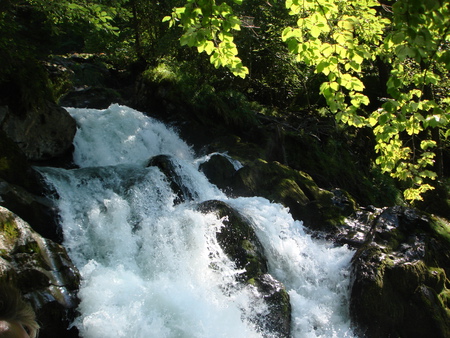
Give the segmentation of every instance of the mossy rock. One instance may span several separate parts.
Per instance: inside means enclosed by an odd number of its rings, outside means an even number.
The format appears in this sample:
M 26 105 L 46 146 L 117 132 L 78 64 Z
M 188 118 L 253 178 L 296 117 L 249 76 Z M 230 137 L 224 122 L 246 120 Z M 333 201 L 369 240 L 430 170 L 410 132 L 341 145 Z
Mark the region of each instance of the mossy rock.
M 0 280 L 9 282 L 17 287 L 30 302 L 36 313 L 38 322 L 43 326 L 40 336 L 45 337 L 78 337 L 76 329 L 68 330 L 70 324 L 75 317 L 75 312 L 78 305 L 77 292 L 81 278 L 78 271 L 71 261 L 65 249 L 60 245 L 44 238 L 31 229 L 29 225 L 16 215 L 5 208 L 0 207 Z
M 450 264 L 448 257 L 449 248 L 445 232 L 446 226 L 441 223 L 437 224 L 433 218 L 414 209 L 400 207 L 386 208 L 374 221 L 371 231 L 368 233 L 365 244 L 357 251 L 353 259 L 353 281 L 350 311 L 352 319 L 362 334 L 366 337 L 429 337 L 430 333 L 435 337 L 450 337 L 450 310 L 448 300 L 450 282 L 448 275 Z
M 216 213 L 219 218 L 228 217 L 223 222 L 225 226 L 216 234 L 218 242 L 225 252 L 235 263 L 238 269 L 245 269 L 245 271 L 241 276 L 242 280 L 246 282 L 251 279 L 256 278 L 263 274 L 267 273 L 267 262 L 264 254 L 264 250 L 249 222 L 235 210 L 225 203 L 220 201 L 212 200 L 201 203 L 198 207 L 200 211 L 205 213 L 212 212 Z
M 264 250 L 249 221 L 228 205 L 221 201 L 211 200 L 199 204 L 198 210 L 204 213 L 214 212 L 218 218 L 223 219 L 224 226 L 216 233 L 217 240 L 227 256 L 235 263 L 237 268 L 245 271 L 239 275 L 239 282 L 255 287 L 260 295 L 264 300 L 268 308 L 267 313 L 252 319 L 258 328 L 264 332 L 282 338 L 290 336 L 291 312 L 290 298 L 282 283 L 276 280 L 268 273 L 267 266 L 267 260 L 264 254 Z
M 244 196 L 261 196 L 275 202 L 280 203 L 289 208 L 293 217 L 304 222 L 305 226 L 313 230 L 324 231 L 330 233 L 334 233 L 338 232 L 338 227 L 344 221 L 345 217 L 354 212 L 356 205 L 351 198 L 349 204 L 344 208 L 335 202 L 337 196 L 332 192 L 319 188 L 312 178 L 307 174 L 303 172 L 295 170 L 278 162 L 268 162 L 258 159 L 240 169 L 235 175 L 232 187 L 233 194 Z

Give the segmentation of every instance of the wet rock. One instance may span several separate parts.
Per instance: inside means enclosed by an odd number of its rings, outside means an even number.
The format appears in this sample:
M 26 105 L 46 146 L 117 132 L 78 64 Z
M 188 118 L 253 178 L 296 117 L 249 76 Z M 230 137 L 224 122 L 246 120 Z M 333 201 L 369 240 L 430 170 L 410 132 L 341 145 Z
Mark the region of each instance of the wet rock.
M 192 194 L 188 187 L 183 183 L 183 180 L 177 172 L 176 169 L 176 164 L 172 160 L 170 156 L 166 155 L 157 155 L 149 160 L 147 167 L 151 166 L 155 166 L 159 168 L 164 175 L 166 176 L 172 190 L 177 196 L 174 202 L 176 204 L 182 203 L 188 200 L 193 200 Z
M 19 186 L 14 185 L 0 179 L 0 202 L 2 206 L 10 210 L 21 217 L 25 221 L 33 225 L 33 229 L 39 233 L 40 235 L 57 243 L 62 243 L 63 237 L 61 229 L 58 223 L 58 214 L 56 208 L 50 199 L 39 195 L 33 194 Z
M 82 87 L 70 91 L 61 98 L 59 102 L 62 106 L 68 107 L 83 108 L 106 109 L 113 103 L 117 103 L 121 104 L 125 102 L 121 97 L 119 93 L 113 89 L 109 88 L 97 87 Z
M 3 114 L 0 114 L 0 126 L 7 136 L 18 145 L 28 159 L 36 161 L 43 160 L 60 156 L 72 150 L 72 143 L 76 130 L 76 123 L 66 110 L 49 101 L 47 101 L 42 104 L 26 111 L 26 113 L 22 116 L 13 113 L 8 109 L 3 106 Z
M 30 228 L 27 223 L 5 208 L 0 207 L 0 279 L 14 284 L 24 294 L 24 298 L 28 299 L 36 312 L 37 319 L 42 328 L 40 337 L 78 337 L 77 329 L 73 328 L 69 330 L 69 326 L 74 318 L 75 310 L 78 304 L 77 293 L 80 281 L 80 274 L 69 258 L 66 251 L 62 246 L 42 237 Z
M 384 210 L 376 217 L 364 243 L 353 258 L 353 284 L 351 292 L 351 316 L 362 334 L 367 337 L 428 337 L 432 331 L 434 337 L 448 337 L 450 333 L 450 311 L 448 299 L 450 282 L 448 277 L 450 270 L 450 234 L 448 224 L 421 213 L 414 209 L 399 207 L 392 207 Z
M 209 160 L 201 164 L 199 168 L 205 175 L 211 183 L 215 184 L 218 188 L 224 191 L 228 191 L 232 182 L 233 177 L 236 171 L 234 167 L 230 161 L 226 157 L 219 154 L 213 154 Z
M 43 236 L 59 243 L 62 241 L 62 237 L 57 220 L 56 212 L 51 202 L 48 198 L 44 197 L 48 190 L 41 175 L 31 166 L 28 160 L 17 145 L 6 136 L 4 132 L 0 130 L 0 204 L 18 215 L 28 223 L 33 225 L 33 228 Z
M 267 261 L 265 257 L 264 250 L 248 220 L 224 202 L 213 200 L 201 203 L 198 207 L 198 210 L 204 213 L 214 212 L 219 218 L 223 218 L 223 222 L 224 226 L 216 234 L 217 241 L 230 259 L 234 261 L 238 269 L 243 269 L 244 271 L 239 278 L 241 282 L 254 286 L 266 303 L 268 307 L 268 312 L 260 317 L 254 319 L 257 326 L 266 332 L 270 332 L 274 334 L 278 337 L 289 337 L 290 333 L 291 311 L 289 296 L 282 283 L 276 280 L 268 273 L 267 266 Z
M 305 226 L 313 230 L 322 231 L 329 233 L 336 233 L 338 230 L 336 226 L 342 224 L 346 216 L 355 210 L 355 203 L 348 197 L 346 197 L 346 204 L 342 202 L 343 198 L 339 198 L 332 192 L 319 188 L 312 178 L 306 173 L 292 169 L 277 162 L 268 162 L 261 160 L 256 160 L 237 171 L 234 177 L 232 188 L 233 193 L 240 196 L 261 196 L 275 202 L 280 203 L 289 208 L 292 215 L 295 219 L 303 221 Z
M 226 254 L 235 262 L 238 269 L 245 269 L 245 272 L 240 276 L 245 282 L 259 275 L 267 273 L 267 262 L 265 258 L 263 248 L 254 231 L 245 218 L 224 202 L 212 200 L 201 203 L 197 208 L 203 213 L 213 212 L 217 214 L 219 218 L 228 217 L 224 222 L 224 226 L 216 235 L 218 242 L 221 246 Z

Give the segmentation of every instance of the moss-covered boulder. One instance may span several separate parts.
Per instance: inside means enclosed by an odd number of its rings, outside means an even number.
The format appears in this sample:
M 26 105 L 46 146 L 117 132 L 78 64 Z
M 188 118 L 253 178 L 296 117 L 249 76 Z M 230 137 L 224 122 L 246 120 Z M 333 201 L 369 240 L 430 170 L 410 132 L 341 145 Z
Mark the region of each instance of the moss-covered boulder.
M 386 208 L 375 220 L 364 244 L 356 253 L 353 260 L 353 277 L 354 281 L 351 292 L 351 317 L 362 334 L 369 338 L 374 337 L 445 337 L 450 337 L 450 311 L 449 294 L 450 282 L 448 278 L 450 271 L 450 226 L 441 220 L 422 214 L 415 210 L 402 207 Z
M 15 285 L 23 293 L 25 298 L 29 300 L 37 315 L 37 319 L 42 328 L 40 337 L 78 337 L 77 329 L 73 328 L 69 330 L 69 326 L 74 318 L 76 308 L 78 304 L 77 293 L 80 281 L 80 274 L 69 258 L 66 251 L 62 246 L 44 238 L 31 229 L 29 225 L 20 218 L 5 208 L 0 207 L 0 280 L 7 281 Z
M 227 204 L 221 201 L 211 200 L 199 204 L 198 210 L 204 213 L 214 212 L 219 218 L 223 218 L 223 226 L 216 234 L 217 241 L 229 258 L 235 262 L 237 269 L 243 269 L 244 271 L 240 276 L 240 282 L 253 285 L 266 303 L 269 311 L 259 318 L 254 318 L 255 324 L 266 332 L 270 332 L 274 334 L 278 337 L 289 337 L 290 333 L 291 309 L 289 296 L 282 283 L 276 280 L 268 273 L 267 264 L 263 248 L 253 229 L 248 220 L 241 215 Z
M 233 193 L 240 196 L 261 196 L 275 202 L 280 203 L 289 208 L 292 215 L 295 219 L 302 220 L 306 226 L 313 230 L 324 231 L 330 233 L 334 233 L 338 231 L 336 226 L 340 225 L 344 220 L 344 218 L 354 212 L 356 206 L 351 197 L 341 191 L 335 193 L 319 188 L 312 178 L 307 174 L 303 172 L 295 170 L 278 162 L 268 162 L 261 160 L 256 160 L 237 171 L 234 177 L 232 188 Z

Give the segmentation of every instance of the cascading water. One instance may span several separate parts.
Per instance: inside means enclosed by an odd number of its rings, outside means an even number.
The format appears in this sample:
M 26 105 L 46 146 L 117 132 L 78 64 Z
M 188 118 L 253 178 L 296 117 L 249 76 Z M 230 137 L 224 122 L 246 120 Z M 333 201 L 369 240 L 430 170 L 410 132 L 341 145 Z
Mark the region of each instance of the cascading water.
M 195 159 L 191 150 L 174 132 L 161 123 L 125 106 L 113 105 L 105 110 L 67 108 L 79 125 L 74 142 L 75 148 L 74 159 L 79 168 L 70 170 L 47 168 L 40 169 L 58 193 L 58 203 L 64 235 L 64 244 L 82 276 L 80 315 L 74 323 L 79 329 L 82 337 L 137 337 L 266 337 L 275 336 L 256 327 L 253 319 L 267 311 L 265 303 L 258 299 L 254 288 L 240 284 L 236 278 L 241 272 L 218 245 L 215 234 L 224 224 L 212 213 L 206 214 L 196 211 L 195 204 L 212 199 L 224 201 L 250 220 L 267 256 L 269 273 L 284 284 L 289 294 L 292 308 L 291 336 L 296 337 L 353 337 L 348 314 L 349 266 L 352 252 L 345 247 L 334 247 L 328 243 L 313 239 L 303 231 L 302 223 L 293 220 L 286 208 L 259 197 L 230 199 L 211 184 L 197 168 L 202 159 Z M 173 203 L 176 197 L 165 175 L 155 166 L 145 167 L 150 157 L 161 154 L 170 155 L 174 162 L 177 173 L 194 198 L 193 202 Z

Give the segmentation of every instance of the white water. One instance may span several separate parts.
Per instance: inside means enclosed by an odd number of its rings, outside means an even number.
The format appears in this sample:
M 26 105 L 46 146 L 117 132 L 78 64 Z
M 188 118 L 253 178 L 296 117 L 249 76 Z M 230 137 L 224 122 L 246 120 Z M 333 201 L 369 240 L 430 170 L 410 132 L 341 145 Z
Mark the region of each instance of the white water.
M 84 338 L 123 337 L 129 338 L 166 337 L 261 337 L 270 335 L 258 331 L 251 323 L 251 319 L 267 310 L 253 289 L 237 284 L 234 278 L 240 273 L 215 241 L 215 233 L 223 224 L 212 214 L 202 214 L 194 210 L 195 203 L 211 199 L 225 201 L 253 221 L 256 232 L 267 254 L 270 273 L 284 284 L 290 296 L 292 308 L 292 337 L 353 337 L 348 316 L 348 270 L 352 252 L 345 247 L 333 247 L 329 244 L 314 240 L 304 232 L 301 223 L 292 219 L 287 209 L 260 197 L 229 199 L 207 180 L 197 169 L 199 159 L 195 159 L 191 149 L 172 131 L 159 122 L 127 107 L 112 104 L 107 110 L 67 109 L 80 125 L 75 140 L 75 160 L 81 169 L 71 170 L 43 168 L 46 177 L 55 187 L 60 197 L 58 201 L 66 246 L 72 259 L 82 273 L 80 316 L 74 323 Z M 155 167 L 144 167 L 147 160 L 157 154 L 168 154 L 175 158 L 185 185 L 192 191 L 197 201 L 173 205 L 174 196 L 163 174 Z

